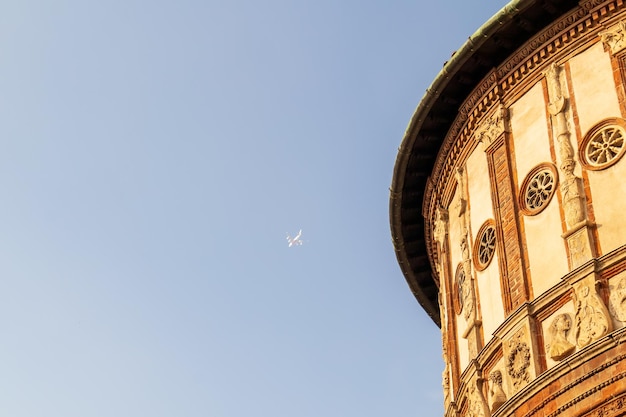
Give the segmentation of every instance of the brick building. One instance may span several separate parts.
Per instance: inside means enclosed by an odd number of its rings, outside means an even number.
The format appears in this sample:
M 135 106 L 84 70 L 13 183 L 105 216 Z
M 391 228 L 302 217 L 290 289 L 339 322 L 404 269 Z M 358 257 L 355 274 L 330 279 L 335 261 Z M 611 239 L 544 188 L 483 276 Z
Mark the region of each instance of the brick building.
M 390 215 L 393 240 L 399 264 L 414 295 L 441 330 L 444 360 L 443 385 L 446 416 L 594 416 L 603 417 L 626 416 L 626 157 L 626 15 L 625 0 L 514 0 L 487 22 L 452 56 L 427 91 L 410 122 L 397 156 L 391 191 Z

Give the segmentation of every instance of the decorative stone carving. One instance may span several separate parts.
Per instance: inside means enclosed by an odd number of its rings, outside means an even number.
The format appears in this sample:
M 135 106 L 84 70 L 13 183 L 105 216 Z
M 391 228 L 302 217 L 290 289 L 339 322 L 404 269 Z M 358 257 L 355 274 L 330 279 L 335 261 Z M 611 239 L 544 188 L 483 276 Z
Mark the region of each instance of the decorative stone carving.
M 509 119 L 508 110 L 501 104 L 494 114 L 484 120 L 476 130 L 475 137 L 486 148 L 503 133 L 510 131 L 509 126 Z
M 554 62 L 545 73 L 550 99 L 548 108 L 555 126 L 555 133 L 558 144 L 558 151 L 560 159 L 560 187 L 564 214 L 567 231 L 563 237 L 568 241 L 568 247 L 577 249 L 577 256 L 571 256 L 570 266 L 572 269 L 588 260 L 592 253 L 592 236 L 588 233 L 581 234 L 574 238 L 577 242 L 569 242 L 569 237 L 579 229 L 587 227 L 586 211 L 585 207 L 586 203 L 582 180 L 574 174 L 576 164 L 574 157 L 574 151 L 570 139 L 570 133 L 566 115 L 568 103 L 562 88 L 560 75 L 561 69 Z
M 463 338 L 467 339 L 468 343 L 468 349 L 470 358 L 475 358 L 482 347 L 480 328 L 481 323 L 477 309 L 477 300 L 472 270 L 472 263 L 470 251 L 470 237 L 468 225 L 469 222 L 468 217 L 466 195 L 466 183 L 465 174 L 463 168 L 459 167 L 456 172 L 457 184 L 457 192 L 459 196 L 458 206 L 458 211 L 460 231 L 460 246 L 462 258 L 460 265 L 462 269 L 462 274 L 457 270 L 458 281 L 457 279 L 461 299 L 463 315 L 467 327 L 462 334 Z
M 572 265 L 577 266 L 582 264 L 593 257 L 591 249 L 588 242 L 590 241 L 589 232 L 589 228 L 585 225 L 567 236 L 566 239 L 570 255 Z
M 530 364 L 531 354 L 529 346 L 524 342 L 516 339 L 509 342 L 509 354 L 506 359 L 506 367 L 508 375 L 512 378 L 514 388 L 517 390 L 530 381 L 530 375 L 528 371 Z
M 469 405 L 467 415 L 467 417 L 490 417 L 489 409 L 486 402 L 481 388 L 482 384 L 478 379 L 474 383 L 470 383 L 468 391 L 468 397 Z
M 557 65 L 553 63 L 545 74 L 550 94 L 550 102 L 548 106 L 549 111 L 556 123 L 556 134 L 559 145 L 559 153 L 561 161 L 560 167 L 562 175 L 561 189 L 563 196 L 563 202 L 567 226 L 571 228 L 583 221 L 585 217 L 583 196 L 581 179 L 575 176 L 574 171 L 576 164 L 574 160 L 574 150 L 570 141 L 570 134 L 565 112 L 567 103 L 562 91 L 560 76 L 560 69 Z
M 574 352 L 575 346 L 569 342 L 568 337 L 572 324 L 571 318 L 569 314 L 563 313 L 555 317 L 549 328 L 549 333 L 551 337 L 551 342 L 546 346 L 546 350 L 548 353 L 550 358 L 556 361 L 560 361 Z
M 444 253 L 445 244 L 448 234 L 448 223 L 449 219 L 448 215 L 448 211 L 442 207 L 437 207 L 435 215 L 434 227 L 433 234 L 434 238 L 437 243 L 437 256 L 438 258 L 435 264 L 437 271 L 441 276 L 442 273 L 442 262 L 445 262 L 445 257 Z M 440 276 L 440 282 L 442 281 Z
M 492 413 L 496 411 L 507 399 L 506 395 L 503 390 L 502 385 L 503 382 L 501 370 L 496 370 L 491 372 L 489 376 L 490 386 L 489 394 L 490 402 L 490 409 Z
M 582 280 L 574 285 L 574 297 L 576 309 L 575 315 L 576 337 L 576 343 L 579 348 L 582 348 L 604 336 L 611 330 L 612 324 L 608 312 L 595 288 L 595 280 L 593 275 Z
M 463 278 L 459 280 L 459 288 L 461 295 L 461 304 L 464 317 L 468 322 L 472 316 L 473 318 L 475 301 L 473 292 L 471 276 L 471 267 L 466 259 L 469 259 L 469 254 L 467 237 L 463 237 L 461 243 L 461 248 L 463 255 L 462 267 L 463 269 Z
M 448 353 L 448 326 L 447 307 L 444 306 L 444 294 L 447 292 L 446 287 L 448 284 L 446 280 L 442 280 L 443 285 L 439 294 L 439 301 L 441 316 L 442 358 L 445 366 L 442 375 L 442 384 L 444 396 L 444 406 L 447 408 L 451 400 L 452 394 L 450 386 L 450 371 L 451 373 L 450 359 Z
M 565 218 L 567 225 L 571 228 L 584 221 L 584 213 L 582 185 L 580 180 L 581 179 L 573 175 L 573 168 L 575 164 L 572 160 L 566 164 L 563 164 L 562 167 L 565 173 L 561 186 L 563 201 L 565 212 Z
M 626 47 L 626 22 L 620 20 L 620 22 L 607 30 L 599 34 L 602 41 L 608 49 L 612 56 Z
M 465 275 L 462 263 L 459 263 L 456 269 L 453 285 L 453 300 L 454 310 L 457 315 L 461 314 L 463 310 L 464 300 L 464 287 Z
M 456 171 L 455 175 L 457 182 L 457 188 L 459 196 L 459 200 L 457 204 L 458 215 L 461 220 L 461 224 L 462 232 L 466 230 L 466 222 L 465 215 L 466 217 L 467 202 L 465 192 L 464 170 L 462 167 L 458 167 Z
M 439 205 L 436 210 L 435 218 L 434 235 L 436 241 L 442 246 L 445 241 L 446 236 L 447 238 L 448 228 L 448 211 Z
M 616 285 L 610 285 L 609 310 L 613 318 L 617 320 L 622 322 L 626 322 L 626 277 L 622 277 Z
M 510 339 L 503 341 L 503 354 L 505 370 L 509 378 L 507 380 L 511 395 L 524 387 L 536 376 L 537 370 L 537 366 L 534 356 L 534 349 L 533 340 L 531 337 L 530 323 L 526 323 L 523 327 L 517 330 Z
M 450 396 L 451 392 L 450 385 L 450 367 L 448 363 L 446 363 L 444 370 L 442 373 L 442 385 L 444 396 L 444 408 L 448 406 L 450 402 Z
M 465 199 L 465 189 L 464 172 L 462 168 L 458 168 L 456 176 L 458 184 L 459 202 L 457 207 L 459 211 L 458 215 L 460 220 L 461 236 L 460 246 L 462 257 L 463 279 L 459 281 L 459 290 L 461 291 L 462 309 L 464 317 L 469 325 L 473 321 L 475 300 L 472 282 L 471 258 L 469 248 L 469 233 L 467 227 L 467 212 L 466 214 L 467 202 Z

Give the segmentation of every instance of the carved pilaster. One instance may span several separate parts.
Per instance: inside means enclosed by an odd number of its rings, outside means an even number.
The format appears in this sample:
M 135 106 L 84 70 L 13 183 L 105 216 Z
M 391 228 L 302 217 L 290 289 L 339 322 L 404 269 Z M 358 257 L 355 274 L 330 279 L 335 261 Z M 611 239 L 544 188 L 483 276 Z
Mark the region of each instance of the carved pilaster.
M 566 240 L 570 253 L 570 266 L 573 269 L 593 257 L 591 235 L 588 230 L 585 207 L 586 203 L 583 187 L 582 179 L 575 175 L 576 162 L 574 158 L 574 150 L 571 143 L 569 127 L 567 122 L 568 100 L 565 96 L 561 83 L 561 68 L 553 63 L 544 74 L 548 85 L 549 97 L 548 109 L 551 115 L 555 130 L 554 134 L 558 143 L 558 152 L 560 160 L 560 186 L 564 214 L 567 230 L 562 237 Z
M 463 315 L 469 327 L 472 325 L 475 317 L 475 296 L 473 288 L 472 270 L 471 263 L 471 258 L 469 250 L 469 231 L 467 227 L 467 203 L 465 191 L 465 181 L 463 168 L 459 168 L 456 173 L 457 183 L 457 189 L 459 194 L 458 211 L 461 239 L 460 243 L 462 258 L 462 265 L 465 278 L 461 287 L 463 303 L 462 309 Z
M 472 264 L 470 250 L 470 233 L 467 225 L 468 221 L 467 204 L 465 188 L 465 174 L 463 168 L 458 168 L 456 174 L 458 184 L 457 188 L 459 195 L 458 212 L 460 229 L 460 245 L 462 257 L 462 266 L 465 279 L 462 282 L 460 290 L 462 294 L 463 305 L 462 308 L 463 314 L 466 324 L 466 328 L 463 333 L 463 337 L 468 340 L 468 345 L 470 358 L 476 358 L 482 346 L 480 338 L 479 329 L 481 323 L 477 309 L 475 285 L 472 269 Z
M 454 391 L 451 385 L 452 379 L 452 373 L 451 358 L 449 357 L 448 350 L 451 336 L 449 328 L 450 324 L 448 314 L 450 308 L 453 308 L 448 304 L 451 289 L 455 285 L 451 285 L 448 266 L 449 260 L 449 215 L 448 210 L 441 206 L 436 206 L 435 212 L 432 235 L 436 243 L 435 260 L 434 264 L 439 277 L 439 292 L 438 297 L 439 309 L 441 316 L 441 327 L 442 357 L 445 367 L 442 373 L 442 384 L 444 395 L 444 405 L 446 410 L 454 400 Z
M 611 27 L 607 30 L 600 33 L 601 40 L 605 46 L 605 49 L 613 55 L 622 50 L 626 47 L 626 22 L 620 21 L 615 25 Z
M 447 289 L 447 280 L 441 280 L 442 286 L 440 290 L 438 299 L 439 301 L 441 315 L 441 330 L 442 352 L 442 357 L 444 364 L 444 369 L 442 372 L 442 384 L 444 396 L 444 407 L 447 409 L 451 402 L 454 398 L 454 394 L 451 388 L 452 371 L 449 354 L 448 353 L 448 341 L 450 336 L 448 330 L 448 323 L 447 308 L 444 304 L 444 299 Z

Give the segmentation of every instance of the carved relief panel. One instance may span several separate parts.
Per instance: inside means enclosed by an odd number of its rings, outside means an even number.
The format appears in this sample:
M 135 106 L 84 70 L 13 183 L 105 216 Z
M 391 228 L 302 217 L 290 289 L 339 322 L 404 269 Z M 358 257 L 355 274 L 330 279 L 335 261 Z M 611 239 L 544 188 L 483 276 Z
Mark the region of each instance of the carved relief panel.
M 503 386 L 503 377 L 502 372 L 498 369 L 489 372 L 489 408 L 493 414 L 507 399 Z
M 613 55 L 620 51 L 626 47 L 626 24 L 623 20 L 617 24 L 611 27 L 607 30 L 599 34 L 603 43 L 604 43 L 606 49 Z
M 596 289 L 595 277 L 591 275 L 583 279 L 573 285 L 574 292 L 575 312 L 574 322 L 575 326 L 575 339 L 578 347 L 582 348 L 599 339 L 607 334 L 612 330 L 612 323 L 610 319 L 608 311 Z
M 623 273 L 615 277 L 614 277 L 609 280 L 609 296 L 608 309 L 616 327 L 624 327 L 626 324 L 626 275 Z
M 510 132 L 510 124 L 508 110 L 501 104 L 494 113 L 483 120 L 480 125 L 476 128 L 475 135 L 476 140 L 482 144 L 484 149 L 488 148 L 497 138 L 505 132 Z
M 510 388 L 510 392 L 515 393 L 524 387 L 535 378 L 538 372 L 537 358 L 535 346 L 528 324 L 515 332 L 512 337 L 503 342 L 504 361 L 506 374 Z
M 479 379 L 475 378 L 469 382 L 468 393 L 467 398 L 468 406 L 466 416 L 469 417 L 488 417 L 491 415 L 486 401 L 482 389 L 482 383 Z
M 551 359 L 553 362 L 560 361 L 572 354 L 575 350 L 575 341 L 573 337 L 573 319 L 570 313 L 561 312 L 552 316 L 552 318 L 548 320 L 549 326 L 545 333 L 547 342 L 545 348 L 547 357 Z

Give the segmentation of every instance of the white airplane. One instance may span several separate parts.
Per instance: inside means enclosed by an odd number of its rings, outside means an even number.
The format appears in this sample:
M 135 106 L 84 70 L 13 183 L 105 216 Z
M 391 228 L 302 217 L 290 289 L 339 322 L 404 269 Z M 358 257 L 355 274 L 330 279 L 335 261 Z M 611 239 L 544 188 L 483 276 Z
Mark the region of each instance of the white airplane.
M 302 239 L 301 241 L 302 230 L 301 228 L 297 235 L 293 238 L 290 237 L 289 234 L 287 236 L 288 246 L 291 247 L 295 245 L 302 245 L 303 243 Z

